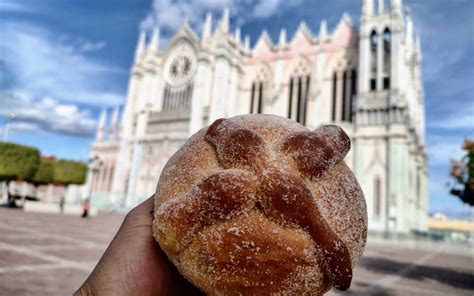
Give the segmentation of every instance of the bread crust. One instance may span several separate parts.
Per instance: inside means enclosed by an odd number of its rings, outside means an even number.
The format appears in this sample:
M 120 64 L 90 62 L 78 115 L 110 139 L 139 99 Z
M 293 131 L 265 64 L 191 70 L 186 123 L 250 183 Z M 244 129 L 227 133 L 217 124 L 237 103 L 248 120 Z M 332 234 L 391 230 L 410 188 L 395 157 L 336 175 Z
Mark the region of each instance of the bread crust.
M 295 122 L 275 115 L 243 115 L 227 119 L 220 119 L 192 136 L 168 161 L 160 177 L 155 197 L 155 217 L 153 225 L 153 235 L 170 259 L 187 279 L 209 295 L 322 295 L 333 286 L 342 290 L 349 288 L 353 267 L 362 254 L 367 237 L 367 219 L 365 199 L 356 179 L 343 160 L 350 148 L 350 140 L 340 127 L 325 126 L 312 132 Z

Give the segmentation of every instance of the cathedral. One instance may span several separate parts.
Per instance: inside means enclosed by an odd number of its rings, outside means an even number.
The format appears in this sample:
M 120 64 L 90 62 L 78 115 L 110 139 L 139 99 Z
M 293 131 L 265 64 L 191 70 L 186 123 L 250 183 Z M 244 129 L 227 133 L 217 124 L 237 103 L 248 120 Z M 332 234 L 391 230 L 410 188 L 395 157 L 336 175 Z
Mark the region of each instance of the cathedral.
M 343 14 L 336 27 L 329 31 L 326 21 L 322 21 L 317 35 L 303 21 L 292 37 L 283 28 L 276 43 L 264 30 L 252 47 L 248 36 L 242 38 L 240 28 L 231 29 L 227 9 L 214 24 L 211 13 L 205 19 L 199 37 L 186 22 L 165 46 L 159 47 L 159 28 L 154 29 L 149 36 L 143 31 L 139 36 L 134 63 L 131 69 L 126 104 L 120 117 L 118 109 L 114 110 L 109 121 L 105 110 L 100 117 L 96 138 L 91 148 L 91 156 L 100 161 L 100 166 L 90 174 L 86 186 L 92 197 L 92 204 L 98 207 L 131 207 L 153 194 L 162 169 L 169 158 L 191 135 L 219 118 L 249 113 L 275 114 L 292 119 L 313 130 L 324 124 L 340 125 L 352 139 L 352 148 L 345 160 L 354 172 L 366 196 L 370 230 L 406 233 L 426 230 L 428 205 L 427 186 L 427 158 L 424 140 L 425 136 L 424 93 L 421 75 L 421 53 L 419 37 L 414 34 L 413 23 L 409 12 L 403 8 L 402 0 L 363 0 L 362 12 L 359 28 L 355 27 L 347 14 Z

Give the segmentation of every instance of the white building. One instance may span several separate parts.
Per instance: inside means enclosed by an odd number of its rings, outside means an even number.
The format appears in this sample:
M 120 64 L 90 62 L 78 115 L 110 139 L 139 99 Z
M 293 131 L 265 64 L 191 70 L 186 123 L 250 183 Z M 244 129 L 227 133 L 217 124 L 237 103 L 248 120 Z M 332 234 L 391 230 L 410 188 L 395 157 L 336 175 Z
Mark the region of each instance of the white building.
M 210 13 L 205 20 L 201 36 L 197 36 L 186 22 L 163 49 L 159 50 L 159 28 L 155 29 L 149 39 L 143 31 L 139 37 L 135 60 L 131 70 L 127 101 L 120 124 L 117 110 L 113 113 L 112 127 L 108 131 L 105 111 L 101 116 L 96 140 L 92 147 L 92 156 L 98 156 L 103 162 L 102 169 L 89 180 L 93 195 L 93 203 L 134 205 L 153 194 L 161 171 L 167 160 L 186 140 L 190 135 L 219 118 L 248 113 L 272 113 L 291 118 L 313 130 L 323 124 L 333 123 L 342 126 L 352 139 L 353 147 L 346 160 L 357 176 L 367 199 L 370 230 L 388 230 L 405 233 L 413 229 L 426 229 L 427 213 L 427 161 L 424 143 L 424 94 L 421 76 L 421 54 L 419 38 L 414 36 L 413 25 L 410 15 L 404 12 L 401 0 L 363 0 L 360 29 L 354 27 L 349 16 L 344 14 L 335 29 L 329 32 L 324 19 L 316 36 L 303 22 L 291 38 L 287 38 L 286 30 L 282 29 L 276 44 L 264 31 L 252 49 L 247 36 L 242 43 L 240 28 L 230 32 L 228 9 L 214 27 Z

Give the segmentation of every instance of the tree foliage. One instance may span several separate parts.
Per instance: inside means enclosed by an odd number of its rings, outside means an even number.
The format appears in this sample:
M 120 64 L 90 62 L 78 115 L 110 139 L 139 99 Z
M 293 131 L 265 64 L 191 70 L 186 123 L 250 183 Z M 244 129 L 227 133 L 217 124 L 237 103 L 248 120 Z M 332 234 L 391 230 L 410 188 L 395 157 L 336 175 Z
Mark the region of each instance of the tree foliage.
M 41 161 L 38 169 L 36 173 L 32 179 L 31 182 L 36 185 L 42 185 L 47 184 L 54 183 L 54 178 L 55 162 L 57 162 L 53 159 L 41 158 Z
M 461 160 L 451 160 L 451 167 L 450 174 L 454 179 L 456 183 L 451 186 L 450 193 L 460 198 L 463 202 L 468 204 L 474 206 L 474 141 L 465 140 L 463 148 L 468 152 Z
M 67 160 L 59 160 L 55 162 L 54 169 L 54 182 L 58 184 L 66 185 L 73 184 L 78 184 L 76 185 L 84 184 L 86 178 L 87 168 L 86 164 L 80 162 Z
M 35 174 L 40 164 L 40 154 L 38 150 L 34 148 L 17 144 L 4 142 L 0 142 L 0 181 L 10 181 L 18 179 L 26 181 L 30 181 Z

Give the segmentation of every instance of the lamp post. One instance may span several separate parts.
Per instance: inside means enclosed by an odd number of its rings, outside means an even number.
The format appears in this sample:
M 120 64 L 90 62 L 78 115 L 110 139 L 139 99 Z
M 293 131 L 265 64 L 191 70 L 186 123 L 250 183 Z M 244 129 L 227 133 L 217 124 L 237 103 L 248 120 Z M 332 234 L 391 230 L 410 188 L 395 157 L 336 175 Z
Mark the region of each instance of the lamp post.
M 5 125 L 4 130 L 3 136 L 3 140 L 5 143 L 8 139 L 8 136 L 11 123 L 16 119 L 16 116 L 13 112 L 9 117 Z

